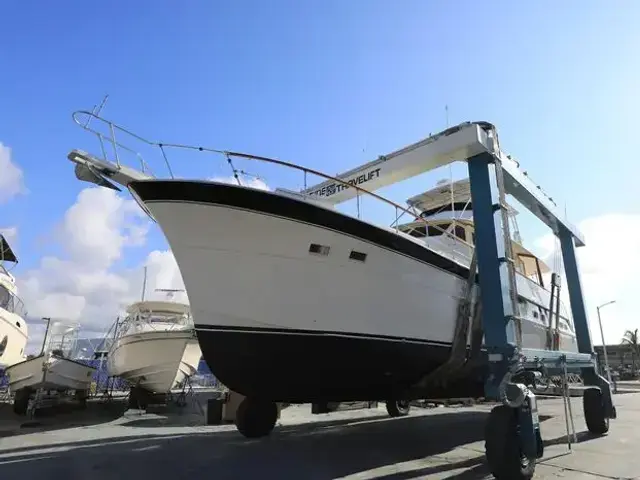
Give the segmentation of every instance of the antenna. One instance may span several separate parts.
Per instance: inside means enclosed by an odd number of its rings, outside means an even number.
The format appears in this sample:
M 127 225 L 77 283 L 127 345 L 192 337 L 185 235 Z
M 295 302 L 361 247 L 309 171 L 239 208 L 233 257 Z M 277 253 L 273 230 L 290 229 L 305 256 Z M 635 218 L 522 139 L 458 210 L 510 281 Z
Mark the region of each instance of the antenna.
M 103 99 L 99 106 L 94 105 L 93 109 L 92 110 L 92 114 L 98 116 L 104 107 L 109 96 L 110 95 L 106 94 Z M 87 122 L 86 122 L 84 127 L 87 128 L 93 116 L 88 116 Z
M 185 290 L 183 289 L 158 289 L 158 288 L 154 290 L 158 292 L 162 292 L 166 293 L 166 298 L 169 300 L 173 298 L 175 293 L 180 292 L 185 292 Z

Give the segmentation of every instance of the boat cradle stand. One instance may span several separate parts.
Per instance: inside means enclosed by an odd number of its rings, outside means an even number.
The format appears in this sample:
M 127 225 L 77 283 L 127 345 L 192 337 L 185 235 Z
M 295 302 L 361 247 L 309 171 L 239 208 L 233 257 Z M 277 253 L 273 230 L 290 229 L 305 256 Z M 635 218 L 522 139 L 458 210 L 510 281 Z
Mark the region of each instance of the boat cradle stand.
M 557 214 L 553 204 L 513 161 L 503 162 L 499 155 L 487 151 L 467 159 L 471 189 L 476 240 L 476 249 L 484 339 L 489 368 L 489 372 L 485 382 L 485 397 L 502 403 L 491 411 L 485 430 L 486 457 L 491 471 L 495 478 L 512 480 L 533 478 L 536 460 L 542 457 L 544 449 L 540 431 L 536 399 L 530 388 L 541 375 L 564 375 L 568 373 L 580 373 L 584 381 L 583 407 L 588 431 L 599 436 L 609 430 L 609 419 L 616 418 L 610 386 L 606 379 L 598 374 L 597 362 L 590 336 L 576 257 L 575 247 L 584 245 L 580 232 Z M 514 272 L 509 253 L 509 243 L 505 240 L 509 229 L 501 213 L 506 207 L 504 199 L 506 193 L 513 195 L 519 202 L 550 227 L 560 242 L 579 353 L 519 348 L 520 339 L 517 297 L 512 280 Z

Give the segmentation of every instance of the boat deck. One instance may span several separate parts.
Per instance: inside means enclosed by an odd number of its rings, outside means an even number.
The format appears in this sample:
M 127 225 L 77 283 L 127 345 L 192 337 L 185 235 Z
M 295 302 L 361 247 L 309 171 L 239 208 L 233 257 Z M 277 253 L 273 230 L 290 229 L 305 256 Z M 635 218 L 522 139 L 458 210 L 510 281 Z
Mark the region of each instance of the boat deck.
M 143 414 L 130 410 L 124 413 L 122 404 L 112 403 L 110 409 L 94 400 L 85 412 L 41 418 L 38 423 L 25 425 L 13 415 L 9 405 L 0 406 L 0 475 L 4 478 L 81 478 L 89 474 L 95 480 L 126 478 L 176 479 L 188 474 L 194 478 L 261 478 L 265 476 L 282 479 L 382 479 L 386 480 L 425 479 L 450 479 L 465 480 L 491 478 L 484 462 L 483 425 L 491 405 L 467 407 L 414 408 L 408 417 L 390 420 L 382 405 L 376 409 L 342 411 L 324 415 L 311 415 L 309 405 L 293 406 L 283 410 L 280 424 L 269 438 L 249 442 L 237 432 L 234 425 L 206 426 L 202 416 L 192 404 L 184 409 L 171 408 L 159 414 Z M 609 435 L 601 438 L 588 437 L 582 416 L 581 398 L 572 398 L 578 441 L 572 454 L 567 454 L 562 399 L 540 399 L 540 409 L 546 452 L 536 471 L 536 479 L 555 479 L 640 478 L 640 458 L 635 452 L 640 435 L 636 426 L 640 421 L 640 382 L 619 382 L 620 391 L 632 392 L 614 396 L 621 418 L 612 424 Z M 199 393 L 202 405 L 212 392 Z

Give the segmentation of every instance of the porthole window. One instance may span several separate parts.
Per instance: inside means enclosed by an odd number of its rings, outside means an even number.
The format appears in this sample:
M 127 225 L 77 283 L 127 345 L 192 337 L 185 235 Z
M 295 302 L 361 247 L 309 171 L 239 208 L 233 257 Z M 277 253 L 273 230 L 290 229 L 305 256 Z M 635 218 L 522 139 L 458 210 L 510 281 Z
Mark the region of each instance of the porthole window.
M 6 334 L 0 343 L 0 357 L 3 355 L 7 347 L 8 340 L 8 336 Z

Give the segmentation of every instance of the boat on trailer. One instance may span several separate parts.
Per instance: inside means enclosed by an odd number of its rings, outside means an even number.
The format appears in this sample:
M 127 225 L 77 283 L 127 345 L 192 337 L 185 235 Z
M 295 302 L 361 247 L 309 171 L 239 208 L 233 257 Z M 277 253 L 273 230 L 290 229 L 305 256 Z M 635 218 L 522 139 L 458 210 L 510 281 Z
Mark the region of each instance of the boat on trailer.
M 9 387 L 14 396 L 13 408 L 15 413 L 23 415 L 28 413 L 30 404 L 36 409 L 43 403 L 55 403 L 67 394 L 73 393 L 73 397 L 81 407 L 85 407 L 93 376 L 97 369 L 70 357 L 74 351 L 79 326 L 56 321 L 46 318 L 47 326 L 40 354 L 17 363 L 7 368 L 6 372 L 9 378 Z
M 202 355 L 194 330 L 189 305 L 172 301 L 140 301 L 129 306 L 124 320 L 119 326 L 107 357 L 107 367 L 110 376 L 123 378 L 132 386 L 131 405 L 145 407 L 151 394 L 165 394 L 182 385 L 197 372 L 198 364 Z
M 441 218 L 447 202 L 427 202 L 441 191 L 465 190 L 461 182 L 439 187 L 411 199 L 408 209 L 376 194 L 372 191 L 442 165 L 496 148 L 497 135 L 492 124 L 469 121 L 334 178 L 281 160 L 200 148 L 230 158 L 252 159 L 299 169 L 306 175 L 323 176 L 323 183 L 297 191 L 278 189 L 273 191 L 203 180 L 157 179 L 145 173 L 75 149 L 69 155 L 79 179 L 116 189 L 112 182 L 126 185 L 138 204 L 159 224 L 171 247 L 188 291 L 200 347 L 212 373 L 231 390 L 247 396 L 236 412 L 238 429 L 247 436 L 264 436 L 274 427 L 278 403 L 317 403 L 337 401 L 386 400 L 390 415 L 407 414 L 409 400 L 423 398 L 482 397 L 487 365 L 481 354 L 481 326 L 471 216 L 458 215 L 457 202 L 450 203 L 449 218 Z M 548 267 L 517 242 L 513 242 L 520 312 L 514 312 L 518 345 L 536 348 L 550 344 L 576 351 L 575 336 L 569 312 L 544 284 L 543 275 Z M 335 209 L 338 203 L 367 196 L 395 209 L 395 222 L 390 226 L 381 226 Z M 455 368 L 436 382 L 431 379 L 455 363 Z M 400 214 L 412 216 L 413 221 L 399 225 Z M 452 363 L 452 357 L 462 343 L 462 357 Z M 163 150 L 171 145 L 142 140 Z M 110 128 L 129 132 L 107 121 Z M 467 322 L 473 330 L 457 328 Z

